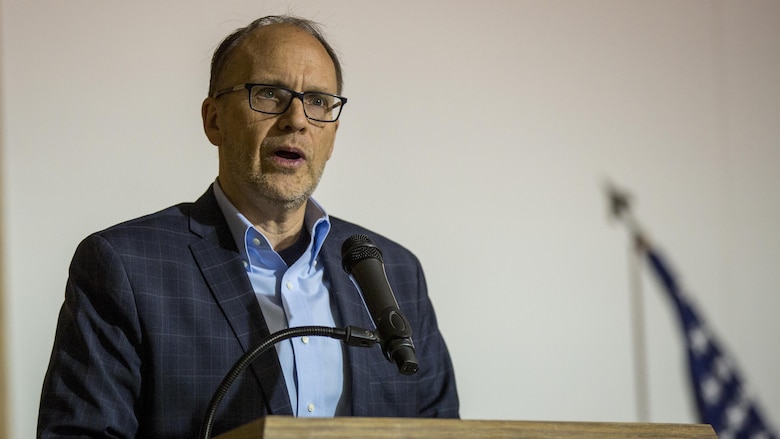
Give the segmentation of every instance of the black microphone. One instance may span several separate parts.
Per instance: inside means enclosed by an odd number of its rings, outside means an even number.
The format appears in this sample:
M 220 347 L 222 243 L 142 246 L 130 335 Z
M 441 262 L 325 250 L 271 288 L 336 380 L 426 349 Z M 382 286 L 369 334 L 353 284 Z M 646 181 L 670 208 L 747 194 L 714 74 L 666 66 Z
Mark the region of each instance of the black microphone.
M 375 324 L 383 352 L 387 359 L 396 364 L 403 375 L 410 375 L 416 373 L 419 367 L 417 361 L 415 349 L 411 337 L 411 326 L 400 310 L 387 278 L 383 262 L 382 253 L 368 236 L 358 234 L 352 236 L 345 241 L 342 247 L 342 261 L 344 270 L 351 276 L 362 295 L 364 302 Z

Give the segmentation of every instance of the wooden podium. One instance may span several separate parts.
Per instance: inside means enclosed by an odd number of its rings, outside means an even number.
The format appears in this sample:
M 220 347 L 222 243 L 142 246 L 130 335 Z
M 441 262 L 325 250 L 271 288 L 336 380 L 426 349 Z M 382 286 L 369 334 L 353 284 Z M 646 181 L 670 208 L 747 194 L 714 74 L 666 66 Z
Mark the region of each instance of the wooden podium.
M 296 418 L 285 416 L 268 416 L 216 437 L 216 439 L 358 439 L 442 439 L 446 438 L 523 439 L 583 438 L 588 439 L 660 438 L 671 439 L 718 439 L 713 429 L 710 425 L 683 424 L 567 422 L 462 420 L 446 419 L 343 417 L 339 418 Z

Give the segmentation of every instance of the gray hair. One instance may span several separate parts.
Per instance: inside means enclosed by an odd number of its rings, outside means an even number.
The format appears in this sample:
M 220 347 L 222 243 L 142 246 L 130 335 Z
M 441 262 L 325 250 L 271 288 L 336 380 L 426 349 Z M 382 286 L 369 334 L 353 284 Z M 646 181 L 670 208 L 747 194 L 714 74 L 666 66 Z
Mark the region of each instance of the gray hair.
M 234 31 L 223 40 L 215 51 L 212 58 L 209 91 L 209 96 L 214 96 L 219 78 L 225 69 L 230 55 L 234 48 L 248 35 L 255 30 L 267 26 L 277 24 L 286 24 L 294 26 L 314 36 L 324 47 L 334 64 L 337 82 L 337 93 L 342 93 L 343 79 L 341 65 L 337 55 L 332 47 L 325 38 L 319 24 L 308 19 L 287 15 L 281 16 L 268 16 L 260 18 L 245 26 Z

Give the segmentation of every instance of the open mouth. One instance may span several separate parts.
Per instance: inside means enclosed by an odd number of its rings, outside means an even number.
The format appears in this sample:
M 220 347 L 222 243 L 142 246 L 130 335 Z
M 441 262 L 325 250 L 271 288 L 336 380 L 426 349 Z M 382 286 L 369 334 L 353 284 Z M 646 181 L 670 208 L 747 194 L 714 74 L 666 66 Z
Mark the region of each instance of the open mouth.
M 283 150 L 279 150 L 274 153 L 276 157 L 279 157 L 288 160 L 297 160 L 302 159 L 302 155 L 294 151 Z

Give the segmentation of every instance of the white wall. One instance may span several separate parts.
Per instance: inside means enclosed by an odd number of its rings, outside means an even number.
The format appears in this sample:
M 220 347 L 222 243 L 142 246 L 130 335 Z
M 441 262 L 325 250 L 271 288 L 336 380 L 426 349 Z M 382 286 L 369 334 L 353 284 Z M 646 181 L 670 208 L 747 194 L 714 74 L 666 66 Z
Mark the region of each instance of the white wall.
M 323 22 L 343 58 L 349 102 L 342 119 L 336 151 L 316 196 L 332 214 L 351 219 L 397 239 L 415 251 L 424 263 L 440 323 L 455 359 L 464 419 L 637 421 L 629 301 L 628 239 L 623 228 L 609 221 L 601 184 L 607 177 L 631 189 L 637 201 L 635 212 L 668 255 L 706 317 L 737 358 L 768 414 L 780 414 L 777 336 L 780 332 L 780 196 L 780 3 L 773 1 L 408 1 L 185 1 L 1 0 L 2 173 L 5 316 L 2 333 L 7 337 L 11 438 L 33 437 L 39 396 L 71 254 L 83 236 L 114 223 L 199 196 L 216 175 L 216 153 L 201 131 L 199 105 L 206 92 L 210 54 L 224 35 L 263 14 L 291 12 Z M 650 385 L 650 422 L 694 422 L 684 370 L 684 358 L 675 315 L 654 281 L 644 281 Z

